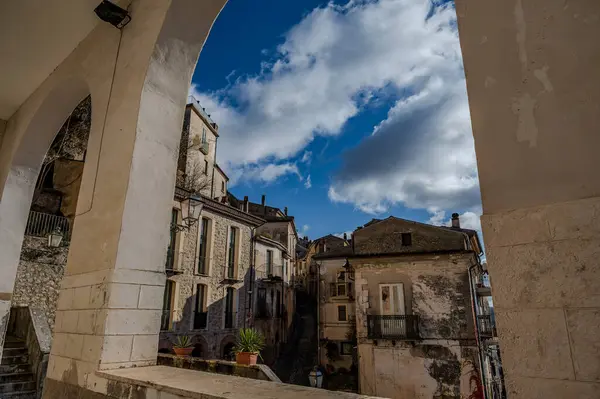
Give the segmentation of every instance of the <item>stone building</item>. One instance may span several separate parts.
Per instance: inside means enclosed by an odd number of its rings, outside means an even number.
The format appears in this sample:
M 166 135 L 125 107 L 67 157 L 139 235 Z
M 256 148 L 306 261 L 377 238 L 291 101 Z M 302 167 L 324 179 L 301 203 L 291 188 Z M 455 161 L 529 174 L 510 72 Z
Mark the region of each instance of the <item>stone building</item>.
M 347 256 L 355 288 L 356 308 L 356 327 L 359 364 L 359 385 L 361 393 L 398 399 L 421 397 L 454 398 L 469 396 L 477 389 L 479 363 L 469 277 L 470 271 L 478 266 L 481 247 L 476 231 L 463 229 L 440 227 L 390 217 L 383 220 L 375 220 L 354 232 L 352 240 L 352 254 Z
M 240 210 L 207 197 L 201 196 L 202 209 L 199 221 L 188 230 L 179 232 L 172 231 L 173 255 L 171 263 L 167 265 L 167 281 L 164 293 L 164 301 L 159 350 L 169 351 L 178 334 L 193 337 L 195 344 L 194 357 L 229 359 L 238 328 L 249 326 L 248 311 L 252 308 L 247 287 L 252 278 L 251 273 L 253 251 L 252 240 L 255 228 L 264 222 L 260 219 Z M 173 209 L 174 224 L 180 216 L 177 203 Z
M 191 336 L 195 346 L 193 356 L 217 359 L 230 359 L 236 335 L 241 327 L 255 327 L 265 335 L 267 346 L 263 355 L 266 362 L 273 362 L 287 336 L 289 309 L 293 310 L 294 295 L 289 283 L 291 272 L 288 266 L 294 262 L 294 256 L 290 254 L 289 246 L 296 245 L 292 218 L 274 207 L 264 207 L 257 211 L 258 206 L 249 202 L 247 197 L 241 202 L 227 190 L 228 177 L 218 165 L 216 153 L 218 134 L 218 126 L 194 98 L 186 107 L 180 149 L 177 185 L 173 204 L 171 230 L 166 264 L 167 278 L 164 294 L 159 351 L 168 352 L 179 335 Z M 197 223 L 183 227 L 181 202 L 190 195 L 200 202 L 202 209 Z
M 312 295 L 316 295 L 316 286 L 310 287 L 310 282 L 315 283 L 314 275 L 315 271 L 314 269 L 315 265 L 312 260 L 315 255 L 346 247 L 349 243 L 345 234 L 343 238 L 329 234 L 329 235 L 310 241 L 306 236 L 297 244 L 297 254 L 295 266 L 295 272 L 298 282 L 304 287 L 309 290 Z

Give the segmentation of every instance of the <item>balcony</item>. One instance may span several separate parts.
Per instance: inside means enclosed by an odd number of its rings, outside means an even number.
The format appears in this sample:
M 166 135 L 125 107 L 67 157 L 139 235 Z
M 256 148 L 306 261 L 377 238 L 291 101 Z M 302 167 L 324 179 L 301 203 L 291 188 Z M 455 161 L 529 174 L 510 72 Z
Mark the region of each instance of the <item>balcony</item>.
M 419 339 L 419 315 L 367 315 L 367 337 L 370 339 L 383 339 L 406 340 L 412 340 Z
M 69 220 L 65 217 L 49 214 L 31 211 L 28 218 L 25 232 L 25 236 L 44 237 L 44 238 L 59 228 L 63 235 L 65 241 L 69 241 L 70 237 L 70 227 Z
M 255 271 L 255 278 L 262 281 L 274 283 L 283 281 L 283 265 L 263 265 L 258 267 Z
M 208 155 L 209 151 L 209 146 L 208 142 L 204 142 L 200 144 L 199 149 L 204 155 Z
M 477 318 L 479 332 L 482 338 L 496 338 L 497 334 L 495 326 L 491 315 L 478 315 Z
M 233 265 L 226 265 L 222 267 L 222 274 L 223 278 L 221 282 L 221 284 L 225 284 L 229 285 L 241 282 L 243 280 L 239 278 L 237 270 L 235 266 Z

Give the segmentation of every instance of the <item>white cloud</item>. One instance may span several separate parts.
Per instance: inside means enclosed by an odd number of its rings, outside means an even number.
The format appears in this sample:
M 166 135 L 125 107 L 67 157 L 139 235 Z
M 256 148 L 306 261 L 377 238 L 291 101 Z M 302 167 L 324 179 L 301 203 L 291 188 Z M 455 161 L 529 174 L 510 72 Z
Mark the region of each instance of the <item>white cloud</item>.
M 311 176 L 309 174 L 305 181 L 305 185 L 304 183 L 306 189 L 310 189 L 312 186 L 311 180 Z
M 282 163 L 280 164 L 268 163 L 266 164 L 246 165 L 235 169 L 230 176 L 230 184 L 234 185 L 238 183 L 243 175 L 244 182 L 258 181 L 267 184 L 273 183 L 275 180 L 288 175 L 296 175 L 301 182 L 302 177 L 296 164 L 290 163 Z
M 481 234 L 481 223 L 480 219 L 481 213 L 481 209 L 477 209 L 476 211 L 467 211 L 459 215 L 460 224 L 461 228 L 476 230 Z M 447 217 L 445 211 L 436 211 L 427 222 L 434 225 L 448 226 L 452 225 L 451 221 L 451 217 Z
M 296 165 L 289 163 L 317 136 L 337 136 L 346 122 L 370 104 L 399 99 L 391 108 L 386 119 L 375 128 L 372 135 L 344 154 L 341 168 L 332 179 L 328 195 L 332 201 L 349 203 L 366 212 L 380 214 L 396 203 L 433 212 L 451 209 L 472 209 L 480 204 L 478 182 L 455 14 L 451 4 L 428 0 L 349 1 L 345 6 L 331 4 L 313 10 L 285 34 L 283 43 L 274 50 L 262 54 L 271 58 L 261 64 L 261 72 L 254 76 L 238 76 L 237 80 L 221 91 L 194 94 L 220 125 L 219 157 L 230 174 L 255 180 L 260 167 L 273 168 L 283 173 L 266 173 L 271 179 L 258 179 L 269 181 L 290 173 L 299 174 Z M 305 152 L 302 157 L 302 163 L 311 158 Z
M 310 151 L 305 151 L 301 159 L 301 162 L 304 163 L 310 164 L 312 156 L 312 152 Z
M 309 230 L 310 230 L 310 226 L 306 224 L 302 226 L 302 228 L 299 233 L 302 236 L 306 235 Z

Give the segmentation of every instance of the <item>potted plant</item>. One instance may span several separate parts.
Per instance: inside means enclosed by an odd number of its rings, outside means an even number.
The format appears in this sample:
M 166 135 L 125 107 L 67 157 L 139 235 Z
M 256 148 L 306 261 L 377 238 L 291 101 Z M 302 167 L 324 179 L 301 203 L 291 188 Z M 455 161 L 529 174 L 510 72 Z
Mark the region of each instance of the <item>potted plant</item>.
M 186 335 L 178 336 L 176 341 L 173 345 L 173 349 L 176 355 L 181 357 L 186 356 L 190 356 L 194 348 L 193 346 L 191 337 Z
M 246 365 L 255 365 L 257 362 L 257 357 L 260 356 L 260 351 L 265 347 L 263 334 L 252 328 L 242 328 L 239 332 L 234 349 L 236 356 L 236 363 Z

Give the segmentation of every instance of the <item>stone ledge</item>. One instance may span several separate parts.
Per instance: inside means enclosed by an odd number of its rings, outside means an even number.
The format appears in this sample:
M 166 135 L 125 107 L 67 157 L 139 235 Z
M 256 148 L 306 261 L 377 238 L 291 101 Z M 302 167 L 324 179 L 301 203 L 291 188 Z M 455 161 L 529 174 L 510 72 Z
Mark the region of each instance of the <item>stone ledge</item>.
M 373 398 L 375 397 L 326 390 L 273 382 L 256 380 L 239 377 L 215 374 L 163 366 L 152 366 L 96 372 L 99 377 L 129 385 L 145 387 L 161 392 L 170 393 L 178 397 L 200 399 L 288 399 L 304 397 L 310 397 L 314 399 L 349 398 Z

